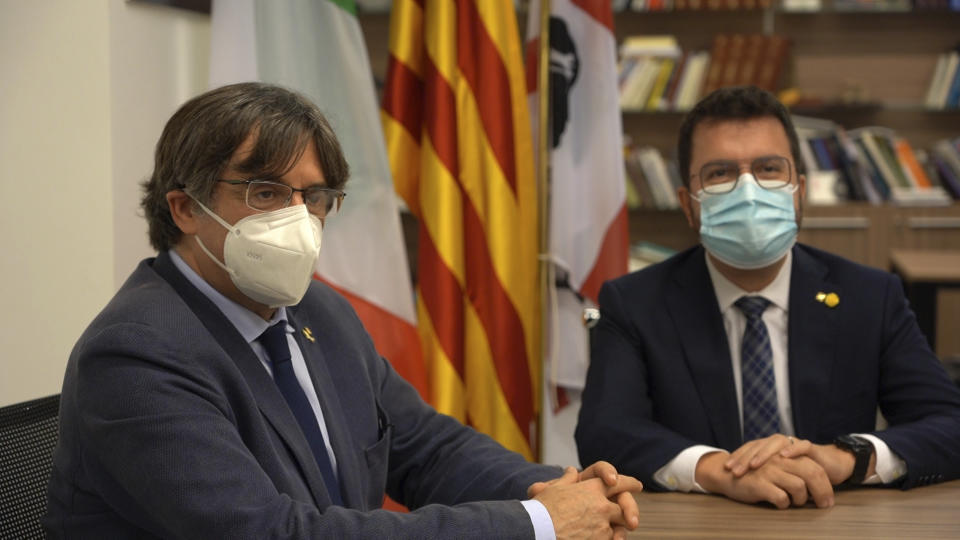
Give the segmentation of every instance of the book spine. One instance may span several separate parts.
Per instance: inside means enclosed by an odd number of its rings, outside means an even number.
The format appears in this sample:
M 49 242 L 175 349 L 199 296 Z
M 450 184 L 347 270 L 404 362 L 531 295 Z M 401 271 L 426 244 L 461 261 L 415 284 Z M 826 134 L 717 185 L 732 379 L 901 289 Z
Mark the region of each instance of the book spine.
M 764 46 L 764 54 L 758 68 L 754 84 L 760 88 L 771 92 L 775 92 L 779 88 L 782 75 L 786 63 L 789 50 L 789 41 L 784 36 L 776 35 L 771 35 L 766 38 Z
M 683 74 L 687 68 L 687 63 L 692 53 L 685 51 L 675 65 L 663 97 L 661 101 L 661 110 L 671 110 L 675 109 L 677 90 L 682 80 Z
M 928 177 L 923 169 L 920 165 L 909 143 L 904 139 L 900 138 L 895 141 L 894 146 L 897 156 L 914 185 L 919 188 L 930 188 L 932 185 Z
M 708 94 L 721 86 L 729 47 L 729 37 L 724 34 L 718 34 L 714 36 L 710 56 L 710 61 L 709 68 L 707 72 L 703 90 L 704 95 Z
M 738 77 L 741 65 L 743 61 L 744 50 L 746 46 L 746 37 L 742 34 L 733 34 L 730 38 L 726 62 L 723 70 L 723 74 L 720 83 L 720 87 L 734 86 L 738 84 Z
M 879 165 L 874 156 L 868 149 L 866 142 L 867 138 L 862 136 L 856 139 L 856 143 L 864 159 L 864 163 L 867 168 L 872 184 L 881 198 L 885 200 L 890 198 L 890 188 L 880 171 Z
M 656 78 L 646 103 L 645 109 L 649 111 L 655 111 L 660 109 L 660 102 L 671 74 L 674 69 L 675 61 L 671 58 L 663 58 L 661 62 Z

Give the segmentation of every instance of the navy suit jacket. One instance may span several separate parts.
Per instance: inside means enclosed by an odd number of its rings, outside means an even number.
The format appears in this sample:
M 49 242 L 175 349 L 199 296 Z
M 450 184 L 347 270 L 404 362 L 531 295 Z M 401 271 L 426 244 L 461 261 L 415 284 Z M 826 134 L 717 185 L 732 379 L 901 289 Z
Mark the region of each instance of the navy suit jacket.
M 345 507 L 332 506 L 308 443 L 279 391 L 251 348 L 210 300 L 192 286 L 165 254 L 143 262 L 78 341 L 68 363 L 61 399 L 60 437 L 48 492 L 48 512 L 43 521 L 50 536 L 77 538 L 322 538 L 533 537 L 532 523 L 519 501 L 531 483 L 560 476 L 560 469 L 531 464 L 487 437 L 430 408 L 377 352 L 350 304 L 324 284 L 313 282 L 302 303 L 287 310 L 320 400 L 338 467 Z M 379 510 L 385 493 L 415 510 L 407 515 Z M 316 341 L 306 339 L 303 329 L 308 327 Z
M 907 473 L 898 483 L 904 488 L 960 477 L 960 395 L 920 331 L 904 297 L 901 282 L 892 274 L 863 266 L 813 248 L 797 244 L 793 249 L 788 318 L 788 373 L 794 425 L 797 436 L 822 444 L 830 443 L 838 434 L 874 433 L 907 463 Z M 591 358 L 576 435 L 580 461 L 608 460 L 622 473 L 636 476 L 650 489 L 660 488 L 652 475 L 684 449 L 700 443 L 732 451 L 743 443 L 729 348 L 722 317 L 700 245 L 653 266 L 605 283 L 599 296 L 601 318 L 591 337 Z M 841 301 L 833 308 L 814 299 L 819 292 L 836 293 Z M 890 424 L 889 429 L 874 431 L 877 406 Z

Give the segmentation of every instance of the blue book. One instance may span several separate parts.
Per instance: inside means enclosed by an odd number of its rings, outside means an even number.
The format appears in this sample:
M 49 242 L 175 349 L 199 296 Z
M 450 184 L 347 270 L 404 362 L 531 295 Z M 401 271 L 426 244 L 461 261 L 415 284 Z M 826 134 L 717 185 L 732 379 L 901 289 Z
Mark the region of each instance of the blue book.
M 941 181 L 941 185 L 956 199 L 960 199 L 960 180 L 945 159 L 935 154 L 931 158 L 935 165 Z
M 955 108 L 960 106 L 960 66 L 958 66 L 954 73 L 950 88 L 947 94 L 947 98 L 945 104 L 945 108 Z M 956 1 L 960 1 L 960 0 L 953 0 Z
M 814 152 L 816 159 L 821 170 L 836 170 L 839 168 L 832 158 L 823 138 L 810 138 L 810 145 Z
M 861 140 L 856 139 L 855 142 L 864 160 L 865 167 L 873 184 L 883 200 L 889 200 L 890 196 L 890 188 L 884 180 L 877 165 Z

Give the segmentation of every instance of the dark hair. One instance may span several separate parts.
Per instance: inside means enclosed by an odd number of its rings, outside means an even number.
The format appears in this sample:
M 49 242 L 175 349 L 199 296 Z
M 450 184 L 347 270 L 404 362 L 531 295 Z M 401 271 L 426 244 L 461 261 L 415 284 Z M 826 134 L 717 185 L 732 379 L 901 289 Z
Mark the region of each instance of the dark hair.
M 789 141 L 793 161 L 798 174 L 805 174 L 805 168 L 800 154 L 798 138 L 787 109 L 770 93 L 754 86 L 722 88 L 714 91 L 699 102 L 685 117 L 679 130 L 678 147 L 679 170 L 685 186 L 689 187 L 691 173 L 690 168 L 692 149 L 692 138 L 695 127 L 701 123 L 713 120 L 744 120 L 769 116 L 774 117 L 782 124 Z
M 209 203 L 216 184 L 237 148 L 252 134 L 256 136 L 255 146 L 249 156 L 237 166 L 240 171 L 258 178 L 275 178 L 282 175 L 293 166 L 311 142 L 315 144 L 320 166 L 328 187 L 341 189 L 349 175 L 349 168 L 339 143 L 328 122 L 316 106 L 304 97 L 292 91 L 270 84 L 250 82 L 226 86 L 209 91 L 186 102 L 168 121 L 157 144 L 154 170 L 150 178 L 142 184 L 144 195 L 141 202 L 149 227 L 149 236 L 152 246 L 159 251 L 169 250 L 180 240 L 182 233 L 172 219 L 166 198 L 168 192 L 181 189 L 204 204 Z

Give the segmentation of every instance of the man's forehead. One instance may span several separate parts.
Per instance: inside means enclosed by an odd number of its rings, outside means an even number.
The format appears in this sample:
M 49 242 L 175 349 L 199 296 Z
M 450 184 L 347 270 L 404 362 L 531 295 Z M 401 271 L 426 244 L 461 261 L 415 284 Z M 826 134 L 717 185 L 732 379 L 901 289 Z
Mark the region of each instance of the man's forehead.
M 777 149 L 789 155 L 790 149 L 789 139 L 783 126 L 775 116 L 762 116 L 743 119 L 709 118 L 696 125 L 691 138 L 691 161 L 744 157 L 736 155 L 741 151 L 748 150 L 743 145 L 749 142 L 754 146 L 761 146 L 768 149 Z M 751 157 L 760 157 L 760 155 L 770 155 L 772 151 L 766 151 Z

